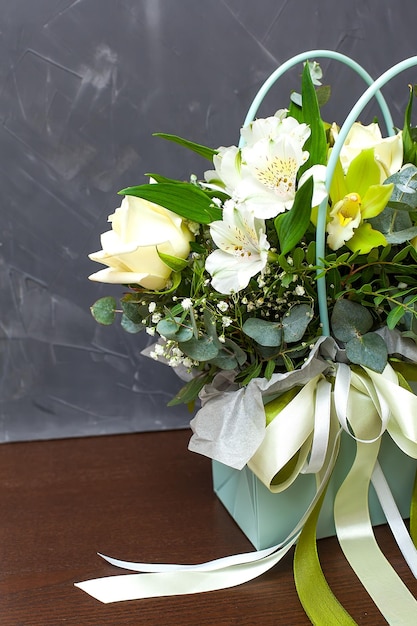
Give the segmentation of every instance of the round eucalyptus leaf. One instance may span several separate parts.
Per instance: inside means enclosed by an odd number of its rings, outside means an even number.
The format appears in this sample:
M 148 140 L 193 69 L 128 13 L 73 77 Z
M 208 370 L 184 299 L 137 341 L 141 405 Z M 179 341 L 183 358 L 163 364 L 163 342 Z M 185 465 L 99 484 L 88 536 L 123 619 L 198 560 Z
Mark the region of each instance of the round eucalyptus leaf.
M 145 328 L 145 325 L 141 323 L 134 323 L 127 315 L 123 314 L 121 320 L 121 325 L 123 329 L 127 332 L 131 334 L 135 334 L 141 331 Z
M 160 320 L 157 325 L 156 329 L 159 334 L 167 339 L 175 340 L 176 342 L 187 341 L 192 338 L 193 334 L 192 328 L 182 323 L 180 318 L 176 317 L 174 318 L 167 318 Z
M 116 313 L 117 303 L 116 298 L 109 296 L 100 299 L 95 302 L 90 308 L 92 315 L 97 322 L 103 325 L 111 325 L 114 321 Z
M 193 336 L 190 340 L 183 342 L 179 342 L 179 348 L 188 356 L 194 360 L 199 361 L 208 361 L 214 358 L 218 355 L 218 349 L 211 338 L 207 336 L 204 336 L 198 339 Z
M 373 324 L 373 319 L 371 314 L 367 308 L 356 302 L 345 299 L 336 300 L 331 317 L 331 327 L 335 338 L 343 342 L 347 342 L 355 337 L 359 335 L 363 335 L 371 329 Z
M 222 346 L 219 350 L 218 354 L 215 358 L 210 360 L 210 363 L 224 370 L 234 370 L 238 365 L 242 366 L 246 361 L 247 357 L 245 352 L 234 342 L 227 338 L 224 344 L 219 344 Z
M 149 314 L 149 312 L 146 306 L 139 305 L 137 301 L 122 300 L 121 305 L 124 315 L 135 324 L 140 324 L 142 320 Z
M 312 310 L 310 306 L 306 304 L 302 304 L 293 306 L 288 314 L 283 317 L 282 321 L 282 325 L 284 336 L 284 342 L 289 343 L 300 341 L 304 335 L 306 329 L 312 318 Z
M 249 318 L 244 323 L 242 329 L 245 334 L 253 339 L 262 346 L 273 347 L 281 345 L 282 341 L 282 335 L 281 322 L 272 322 L 257 318 Z
M 384 369 L 387 362 L 388 356 L 387 348 L 385 342 L 381 336 L 373 332 L 369 332 L 359 337 L 355 337 L 346 344 L 346 356 L 352 363 L 364 366 L 377 372 L 381 373 Z

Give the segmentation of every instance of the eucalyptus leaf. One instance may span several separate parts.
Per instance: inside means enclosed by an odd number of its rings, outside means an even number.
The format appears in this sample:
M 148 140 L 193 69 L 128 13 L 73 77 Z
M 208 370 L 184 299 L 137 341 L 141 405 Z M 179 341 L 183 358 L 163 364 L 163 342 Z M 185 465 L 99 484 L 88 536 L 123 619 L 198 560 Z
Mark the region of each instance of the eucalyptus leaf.
M 215 365 L 221 369 L 226 370 L 232 370 L 245 363 L 246 361 L 246 353 L 233 341 L 227 338 L 225 342 L 221 347 L 216 357 L 215 357 L 209 361 L 212 365 Z
M 346 342 L 358 336 L 366 333 L 372 328 L 373 322 L 372 316 L 368 309 L 356 302 L 345 299 L 338 299 L 334 306 L 331 318 L 331 323 L 332 331 L 336 339 Z
M 142 321 L 149 313 L 147 306 L 140 305 L 135 296 L 135 299 L 121 299 L 121 307 L 125 316 L 132 322 L 135 324 L 140 324 Z
M 413 226 L 406 229 L 393 232 L 389 234 L 385 234 L 386 239 L 389 243 L 394 244 L 404 243 L 412 239 L 417 236 L 417 226 Z
M 269 347 L 276 347 L 281 345 L 282 341 L 282 334 L 281 323 L 273 322 L 257 318 L 248 318 L 244 323 L 242 329 L 245 334 L 250 337 L 262 346 Z
M 199 361 L 209 361 L 217 356 L 219 350 L 210 337 L 206 335 L 198 339 L 193 336 L 192 338 L 184 342 L 179 342 L 179 348 L 188 356 L 194 360 Z
M 96 301 L 90 308 L 91 313 L 94 319 L 99 323 L 103 325 L 111 325 L 115 319 L 117 306 L 117 302 L 115 298 L 111 296 L 106 296 Z
M 123 330 L 131 334 L 135 334 L 141 331 L 145 328 L 145 325 L 141 323 L 136 323 L 132 322 L 132 320 L 124 314 L 123 314 L 121 318 L 121 325 L 123 329 Z
M 187 341 L 193 336 L 193 329 L 189 326 L 185 325 L 179 317 L 173 318 L 165 318 L 159 321 L 156 328 L 158 334 L 168 339 L 173 340 L 178 342 Z
M 381 336 L 373 332 L 369 332 L 359 337 L 355 337 L 346 343 L 346 357 L 354 364 L 362 365 L 380 373 L 383 371 L 387 363 L 388 357 L 387 348 L 385 342 Z
M 284 316 L 282 320 L 283 335 L 285 343 L 293 343 L 301 340 L 312 318 L 312 310 L 310 306 L 306 304 L 294 305 L 290 310 L 289 313 Z

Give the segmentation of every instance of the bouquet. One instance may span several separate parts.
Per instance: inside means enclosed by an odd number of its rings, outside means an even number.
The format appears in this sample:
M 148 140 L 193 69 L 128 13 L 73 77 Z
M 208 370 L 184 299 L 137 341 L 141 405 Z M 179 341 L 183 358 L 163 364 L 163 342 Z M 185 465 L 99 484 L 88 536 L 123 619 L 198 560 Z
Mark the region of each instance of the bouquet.
M 91 307 L 94 318 L 103 325 L 112 323 L 120 309 L 122 327 L 131 334 L 143 331 L 160 338 L 149 355 L 187 373 L 190 379 L 171 403 L 192 403 L 200 392 L 220 372 L 233 372 L 234 380 L 241 388 L 257 377 L 269 379 L 276 372 L 290 372 L 302 366 L 319 338 L 329 333 L 345 353 L 347 361 L 382 373 L 388 361 L 400 372 L 412 377 L 414 368 L 391 356 L 389 336 L 417 342 L 417 129 L 409 127 L 414 92 L 411 88 L 403 129 L 389 129 L 394 133 L 384 139 L 377 121 L 367 125 L 354 123 L 340 151 L 328 192 L 326 188 L 326 166 L 339 130 L 337 124 L 322 121 L 319 106 L 329 92 L 324 86 L 315 88 L 319 65 L 306 63 L 302 79 L 302 95 L 293 94 L 286 107 L 270 117 L 253 121 L 241 130 L 241 146 L 220 147 L 216 151 L 174 136 L 157 134 L 205 156 L 213 165 L 200 180 L 194 174 L 187 183 L 152 174 L 152 183 L 124 189 L 121 206 L 108 218 L 113 228 L 101 236 L 102 249 L 89 258 L 108 266 L 88 277 L 95 281 L 123 284 L 128 287 L 119 305 L 113 297 L 102 298 Z M 317 253 L 318 206 L 326 201 L 326 249 Z M 329 329 L 324 331 L 319 309 L 319 281 L 325 280 Z
M 247 464 L 271 491 L 284 491 L 303 470 L 318 475 L 317 496 L 305 516 L 307 537 L 311 537 L 311 524 L 336 460 L 340 430 L 347 431 L 371 466 L 364 480 L 367 488 L 378 456 L 380 435 L 386 430 L 401 449 L 415 459 L 417 455 L 416 399 L 410 386 L 417 378 L 417 130 L 410 122 L 416 89 L 411 86 L 402 127 L 396 129 L 385 111 L 387 137 L 383 137 L 378 119 L 367 125 L 349 119 L 342 125 L 321 115 L 322 108 L 332 93 L 322 82 L 321 66 L 302 55 L 304 62 L 299 93 L 293 93 L 273 116 L 247 120 L 242 129 L 239 145 L 212 149 L 174 135 L 157 134 L 197 153 L 211 163 L 205 172 L 184 182 L 153 173 L 148 184 L 123 189 L 121 206 L 109 217 L 112 229 L 101 236 L 102 249 L 89 257 L 107 267 L 91 275 L 90 280 L 126 285 L 119 304 L 114 297 L 103 297 L 92 306 L 92 315 L 101 324 L 112 324 L 120 312 L 122 328 L 133 334 L 144 331 L 157 340 L 145 354 L 176 369 L 186 383 L 169 404 L 184 403 L 192 407 L 198 397 L 203 405 L 192 422 L 194 434 L 189 448 L 239 470 Z M 339 537 L 345 554 L 388 621 L 399 608 L 373 589 L 356 558 Z M 316 611 L 299 574 L 297 590 L 310 618 Z M 398 602 L 415 610 L 415 602 L 408 597 Z M 401 417 L 402 403 L 408 403 L 405 418 Z M 300 537 L 295 528 L 292 544 Z

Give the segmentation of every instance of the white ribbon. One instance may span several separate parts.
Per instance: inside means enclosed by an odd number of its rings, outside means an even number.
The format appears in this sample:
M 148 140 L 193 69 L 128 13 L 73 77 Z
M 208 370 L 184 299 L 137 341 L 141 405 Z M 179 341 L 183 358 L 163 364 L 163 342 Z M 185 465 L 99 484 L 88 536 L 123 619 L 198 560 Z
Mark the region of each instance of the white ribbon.
M 333 439 L 333 448 L 328 450 L 326 468 L 320 476 L 317 491 L 302 517 L 294 528 L 280 544 L 264 550 L 234 555 L 196 565 L 158 564 L 139 563 L 124 561 L 101 555 L 106 560 L 113 565 L 135 571 L 146 572 L 140 574 L 122 575 L 94 579 L 74 584 L 79 588 L 103 603 L 165 596 L 189 594 L 229 588 L 252 580 L 270 569 L 282 559 L 296 542 L 300 532 L 318 500 L 322 494 L 332 473 L 338 450 L 340 430 Z
M 78 583 L 75 585 L 104 603 L 115 601 L 202 592 L 232 587 L 253 579 L 277 564 L 295 543 L 304 524 L 322 493 L 332 472 L 337 454 L 340 431 L 338 424 L 356 440 L 359 449 L 371 451 L 376 446 L 374 454 L 378 454 L 380 435 L 387 429 L 402 450 L 413 457 L 417 458 L 417 397 L 399 386 L 395 372 L 388 366 L 382 375 L 363 368 L 363 374 L 353 372 L 343 364 L 334 364 L 332 372 L 335 377 L 335 388 L 331 402 L 331 386 L 322 373 L 317 374 L 304 384 L 299 393 L 272 421 L 265 430 L 265 436 L 249 463 L 250 467 L 271 490 L 282 491 L 302 473 L 318 471 L 318 489 L 300 521 L 281 543 L 269 549 L 226 557 L 198 565 L 156 564 L 134 563 L 103 556 L 108 562 L 116 566 L 143 573 L 108 577 Z M 404 533 L 404 524 L 377 464 L 373 471 L 374 464 L 371 457 L 369 475 L 363 479 L 369 482 L 372 471 L 374 484 L 384 512 L 402 551 L 413 572 L 417 572 L 417 557 Z M 361 541 L 355 542 L 355 535 L 359 528 L 349 521 L 349 484 L 347 478 L 340 491 L 336 520 L 337 532 L 347 554 L 353 548 L 355 568 L 357 572 L 356 558 L 361 558 Z M 405 592 L 396 577 L 395 585 L 408 609 L 417 611 L 417 604 L 409 592 Z M 271 486 L 271 482 L 294 456 L 296 462 L 290 474 L 281 483 Z M 366 574 L 363 578 L 367 591 L 381 598 L 377 583 L 370 583 Z M 361 526 L 365 535 L 373 532 L 370 522 L 367 518 Z M 361 465 L 355 463 L 356 480 L 362 480 Z M 389 616 L 389 623 L 396 623 L 391 619 L 394 611 L 387 610 L 384 601 L 383 614 Z M 362 451 L 361 457 L 369 469 L 369 455 Z M 394 579 L 389 575 L 384 579 L 394 586 Z M 361 498 L 367 497 L 366 490 L 362 485 Z M 374 556 L 376 563 L 380 556 Z

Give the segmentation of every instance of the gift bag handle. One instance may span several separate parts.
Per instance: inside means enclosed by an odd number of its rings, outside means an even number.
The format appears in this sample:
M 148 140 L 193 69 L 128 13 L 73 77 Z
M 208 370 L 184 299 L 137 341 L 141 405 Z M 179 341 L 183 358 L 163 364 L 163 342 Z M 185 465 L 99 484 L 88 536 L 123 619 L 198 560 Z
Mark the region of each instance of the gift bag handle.
M 327 166 L 326 177 L 326 190 L 329 191 L 337 160 L 348 133 L 353 124 L 368 103 L 375 97 L 379 104 L 383 115 L 388 135 L 393 136 L 395 132 L 392 117 L 386 102 L 380 90 L 390 80 L 405 70 L 417 65 L 417 56 L 410 57 L 388 69 L 375 80 L 358 63 L 347 56 L 337 52 L 328 50 L 312 50 L 292 57 L 273 72 L 264 83 L 256 95 L 249 109 L 244 122 L 244 127 L 252 122 L 262 101 L 274 83 L 288 70 L 298 63 L 309 59 L 320 58 L 328 58 L 340 61 L 355 71 L 364 79 L 369 86 L 352 108 L 341 128 L 331 152 Z M 319 273 L 323 265 L 323 261 L 325 254 L 325 243 L 326 221 L 328 195 L 320 205 L 318 213 L 316 245 L 316 262 Z M 317 281 L 318 302 L 320 319 L 322 326 L 323 335 L 330 336 L 330 329 L 327 305 L 326 282 L 324 276 L 318 276 Z M 243 143 L 242 138 L 238 147 L 242 147 Z

